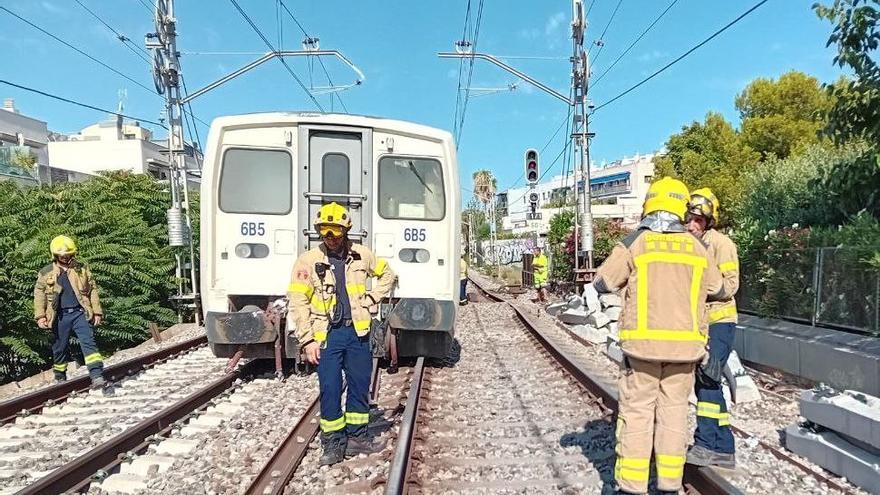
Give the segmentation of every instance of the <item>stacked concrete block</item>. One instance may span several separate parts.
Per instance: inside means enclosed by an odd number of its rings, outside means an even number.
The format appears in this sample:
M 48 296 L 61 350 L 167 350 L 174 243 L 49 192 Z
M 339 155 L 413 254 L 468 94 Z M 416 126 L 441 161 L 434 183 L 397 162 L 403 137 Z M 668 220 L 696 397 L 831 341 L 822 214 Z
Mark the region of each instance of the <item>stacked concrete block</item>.
M 623 362 L 624 356 L 618 340 L 614 338 L 609 337 L 606 342 L 606 346 L 605 353 L 607 357 L 616 362 L 620 364 Z
M 578 308 L 574 309 L 570 308 L 562 312 L 558 317 L 560 321 L 569 325 L 583 325 L 588 323 L 588 312 L 582 308 Z
M 724 370 L 724 377 L 727 383 L 726 390 L 729 386 L 729 399 L 734 403 L 740 404 L 757 401 L 761 400 L 760 390 L 746 370 L 743 366 L 736 351 L 731 351 Z
M 589 324 L 597 328 L 602 328 L 607 326 L 612 320 L 604 312 L 598 311 L 589 315 L 588 320 Z
M 557 316 L 563 311 L 569 308 L 568 302 L 561 302 L 555 303 L 550 304 L 545 308 L 547 313 L 553 316 Z
M 825 386 L 815 390 L 803 391 L 800 400 L 800 413 L 808 422 L 804 425 L 792 425 L 786 429 L 786 448 L 809 459 L 813 462 L 838 475 L 842 476 L 871 493 L 880 494 L 880 401 L 875 397 L 852 391 L 838 392 Z
M 572 332 L 573 332 L 590 343 L 599 345 L 605 343 L 609 334 L 607 330 L 602 328 L 597 328 L 590 325 L 576 325 L 570 328 Z

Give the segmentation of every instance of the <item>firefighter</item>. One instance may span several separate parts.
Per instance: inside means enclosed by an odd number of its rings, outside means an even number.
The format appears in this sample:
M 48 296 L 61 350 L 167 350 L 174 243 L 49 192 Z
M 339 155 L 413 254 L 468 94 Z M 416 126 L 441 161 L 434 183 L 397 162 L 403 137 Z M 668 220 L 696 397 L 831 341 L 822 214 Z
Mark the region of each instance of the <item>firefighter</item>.
M 463 255 L 460 260 L 460 305 L 464 305 L 468 304 L 467 294 L 466 293 L 467 283 L 468 269 L 468 265 Z
M 368 438 L 369 405 L 368 396 L 372 367 L 369 333 L 373 314 L 377 313 L 380 301 L 390 293 L 396 277 L 384 259 L 379 259 L 367 248 L 348 240 L 347 234 L 353 224 L 346 208 L 334 202 L 322 206 L 313 224 L 323 241 L 319 246 L 302 254 L 295 262 L 288 291 L 291 312 L 296 325 L 296 334 L 307 362 L 317 366 L 319 384 L 323 453 L 320 459 L 321 465 L 332 465 L 352 456 L 377 452 L 382 449 Z M 347 389 L 345 413 L 341 406 L 344 370 Z M 368 276 L 377 278 L 370 291 L 365 290 Z
M 39 271 L 34 290 L 34 317 L 39 328 L 51 331 L 53 337 L 52 348 L 55 383 L 66 382 L 68 361 L 70 360 L 69 341 L 73 332 L 79 340 L 85 364 L 89 371 L 93 388 L 107 387 L 107 383 L 103 377 L 103 358 L 96 345 L 93 326 L 99 326 L 103 319 L 103 311 L 99 300 L 97 284 L 88 267 L 75 259 L 77 247 L 74 241 L 67 236 L 59 235 L 51 240 L 49 249 L 54 261 Z
M 536 245 L 534 249 L 534 256 L 532 262 L 532 267 L 534 282 L 534 286 L 537 292 L 538 302 L 543 303 L 547 301 L 546 290 L 548 282 L 548 259 L 542 252 L 542 248 Z
M 714 250 L 718 267 L 722 275 L 726 291 L 731 296 L 728 300 L 710 302 L 708 306 L 709 336 L 708 344 L 709 358 L 708 363 L 697 370 L 695 391 L 697 398 L 697 425 L 693 446 L 687 453 L 687 463 L 702 466 L 715 466 L 731 469 L 735 468 L 735 443 L 729 424 L 729 411 L 722 391 L 721 376 L 734 342 L 737 309 L 733 296 L 739 288 L 739 264 L 736 246 L 730 238 L 715 229 L 719 218 L 719 200 L 708 187 L 691 192 L 691 200 L 686 220 L 687 228 L 691 233 L 700 238 Z
M 667 177 L 653 183 L 648 190 L 639 227 L 615 247 L 610 255 L 599 268 L 589 290 L 605 293 L 623 289 L 623 312 L 620 317 L 619 336 L 624 358 L 619 386 L 620 395 L 616 433 L 616 457 L 615 476 L 620 493 L 647 493 L 652 450 L 656 464 L 657 486 L 661 493 L 676 493 L 680 488 L 685 463 L 688 431 L 688 395 L 693 386 L 695 365 L 705 356 L 707 326 L 706 305 L 707 295 L 723 297 L 723 286 L 710 249 L 698 238 L 687 232 L 684 221 L 689 199 L 688 188 L 679 181 Z

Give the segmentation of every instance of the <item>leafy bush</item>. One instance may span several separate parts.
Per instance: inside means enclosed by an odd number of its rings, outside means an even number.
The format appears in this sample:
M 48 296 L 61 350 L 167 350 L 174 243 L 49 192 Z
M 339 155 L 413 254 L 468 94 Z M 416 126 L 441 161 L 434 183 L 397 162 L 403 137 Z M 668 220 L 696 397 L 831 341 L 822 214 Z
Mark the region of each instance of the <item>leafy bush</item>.
M 149 321 L 168 326 L 177 319 L 168 298 L 176 291 L 174 251 L 168 245 L 166 226 L 166 210 L 170 202 L 170 194 L 164 187 L 145 176 L 119 172 L 82 183 L 27 189 L 20 189 L 8 181 L 0 183 L 0 303 L 5 308 L 0 320 L 0 382 L 14 380 L 44 368 L 50 360 L 48 333 L 37 328 L 33 321 L 32 298 L 34 283 L 39 269 L 52 261 L 47 247 L 50 240 L 59 233 L 74 237 L 79 249 L 79 258 L 90 266 L 98 283 L 106 322 L 97 328 L 96 335 L 101 351 L 107 352 L 145 340 Z M 71 348 L 78 353 L 78 345 Z

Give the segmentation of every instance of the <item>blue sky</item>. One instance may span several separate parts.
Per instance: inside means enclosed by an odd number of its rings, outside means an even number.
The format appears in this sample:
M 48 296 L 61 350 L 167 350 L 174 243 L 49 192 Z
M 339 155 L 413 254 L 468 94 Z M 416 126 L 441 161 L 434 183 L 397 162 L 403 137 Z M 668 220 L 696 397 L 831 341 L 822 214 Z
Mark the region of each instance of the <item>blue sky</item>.
M 773 0 L 698 51 L 642 87 L 597 113 L 593 120 L 593 159 L 599 162 L 659 149 L 672 132 L 716 109 L 735 121 L 734 96 L 755 77 L 776 77 L 789 70 L 801 70 L 828 82 L 841 73 L 832 63 L 833 51 L 825 47 L 831 24 L 818 19 L 810 8 L 814 0 Z M 458 61 L 437 58 L 436 51 L 449 51 L 462 34 L 466 0 L 415 1 L 393 0 L 284 0 L 311 35 L 321 38 L 321 47 L 342 50 L 367 76 L 364 84 L 341 94 L 349 112 L 403 119 L 452 130 L 458 79 Z M 127 89 L 126 113 L 157 121 L 163 101 L 1 11 L 0 41 L 7 51 L 1 78 L 106 108 L 116 108 L 119 90 Z M 459 151 L 464 186 L 468 186 L 471 171 L 485 167 L 496 171 L 501 189 L 512 184 L 521 174 L 523 150 L 529 147 L 542 148 L 568 112 L 563 103 L 523 84 L 516 90 L 470 99 Z M 561 92 L 568 93 L 571 42 L 569 36 L 570 2 L 566 0 L 516 1 L 485 0 L 478 50 L 498 55 L 541 58 L 509 59 L 510 63 Z M 590 93 L 597 106 L 661 67 L 752 6 L 756 0 L 680 0 L 654 28 Z M 204 52 L 266 52 L 265 46 L 227 0 L 176 0 L 184 74 L 191 91 L 256 57 L 252 55 L 209 55 Z M 7 0 L 0 3 L 150 87 L 153 83 L 147 65 L 122 45 L 112 33 L 71 0 Z M 194 102 L 195 115 L 207 122 L 219 115 L 262 111 L 314 109 L 314 105 L 279 63 L 270 63 Z M 604 39 L 605 47 L 595 60 L 594 75 L 599 75 L 666 6 L 669 0 L 624 0 Z M 71 133 L 105 117 L 101 114 L 0 85 L 0 97 L 14 97 L 21 112 L 48 122 L 51 130 Z M 144 33 L 152 30 L 151 14 L 139 0 L 81 0 L 111 25 L 141 45 Z M 273 43 L 278 43 L 275 0 L 238 0 Z M 504 87 L 516 78 L 479 60 L 474 67 L 472 87 Z M 589 17 L 588 41 L 598 39 L 618 1 L 596 0 Z M 291 65 L 306 83 L 327 84 L 320 66 L 296 60 Z M 286 48 L 299 48 L 303 35 L 287 17 L 283 17 L 283 43 Z M 335 61 L 325 62 L 335 82 L 353 81 L 353 74 Z M 562 149 L 564 137 L 560 133 L 541 158 L 545 168 Z M 329 96 L 318 99 L 329 109 Z M 203 141 L 208 130 L 199 124 Z

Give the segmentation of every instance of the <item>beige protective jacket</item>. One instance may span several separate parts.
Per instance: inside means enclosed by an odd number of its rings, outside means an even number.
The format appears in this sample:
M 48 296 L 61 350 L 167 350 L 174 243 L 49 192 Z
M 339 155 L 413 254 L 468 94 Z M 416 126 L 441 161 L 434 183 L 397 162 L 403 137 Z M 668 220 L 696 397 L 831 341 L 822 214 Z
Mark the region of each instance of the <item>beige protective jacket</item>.
M 318 247 L 303 253 L 295 262 L 288 291 L 289 309 L 296 325 L 296 335 L 301 347 L 312 341 L 322 342 L 326 340 L 329 322 L 328 315 L 332 315 L 336 304 L 336 280 L 328 259 L 326 248 L 323 244 Z M 370 249 L 358 244 L 350 243 L 349 254 L 345 264 L 345 286 L 351 306 L 352 324 L 360 337 L 369 334 L 371 315 L 378 311 L 378 303 L 389 294 L 397 278 L 384 259 L 377 259 Z M 316 271 L 316 263 L 326 264 L 326 271 L 322 283 Z M 367 277 L 378 278 L 369 293 L 366 289 Z
M 598 270 L 593 285 L 599 293 L 622 289 L 623 306 L 619 324 L 619 334 L 622 350 L 627 356 L 648 361 L 677 362 L 693 362 L 703 358 L 708 333 L 707 294 L 717 298 L 725 297 L 721 276 L 711 250 L 699 239 L 687 232 L 660 233 L 640 228 L 615 246 L 611 254 Z
M 725 291 L 731 297 L 721 301 L 712 301 L 708 303 L 708 314 L 709 324 L 718 323 L 737 323 L 738 319 L 736 303 L 733 296 L 737 293 L 739 286 L 739 263 L 736 245 L 730 238 L 714 229 L 711 229 L 704 233 L 702 239 L 714 252 L 723 280 Z
M 34 290 L 34 320 L 46 317 L 50 326 L 54 323 L 62 289 L 58 279 L 62 269 L 58 264 L 53 262 L 39 270 Z M 92 320 L 95 315 L 103 315 L 103 310 L 99 300 L 97 284 L 88 267 L 74 259 L 68 267 L 68 278 L 72 287 L 77 300 L 84 310 L 88 320 Z

